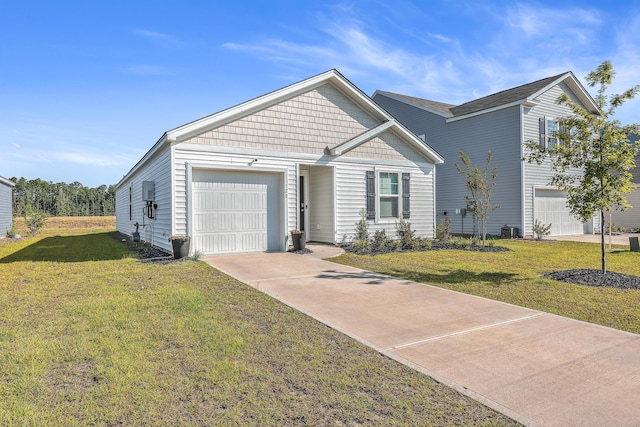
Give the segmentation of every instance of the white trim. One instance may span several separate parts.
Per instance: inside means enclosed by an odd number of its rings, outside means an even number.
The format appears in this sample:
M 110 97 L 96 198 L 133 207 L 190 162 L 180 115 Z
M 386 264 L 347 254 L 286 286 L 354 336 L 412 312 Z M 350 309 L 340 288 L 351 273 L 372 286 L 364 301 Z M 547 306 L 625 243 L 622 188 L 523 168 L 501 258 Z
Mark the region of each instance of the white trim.
M 178 149 L 186 151 L 204 152 L 220 154 L 233 154 L 251 157 L 267 157 L 281 159 L 288 159 L 321 166 L 326 166 L 337 163 L 354 163 L 370 165 L 373 164 L 383 164 L 392 167 L 398 167 L 433 166 L 435 162 L 422 162 L 406 160 L 392 160 L 368 158 L 362 158 L 350 157 L 346 158 L 336 157 L 330 157 L 325 154 L 313 154 L 272 150 L 249 149 L 238 147 L 215 146 L 185 143 L 180 143 Z
M 433 198 L 432 202 L 433 210 L 433 230 L 432 230 L 434 239 L 436 237 L 437 223 L 437 208 L 436 203 L 437 199 L 436 188 L 436 169 L 435 164 L 432 169 L 433 177 L 432 176 Z
M 193 174 L 193 168 L 191 163 L 187 161 L 185 165 L 185 172 L 186 196 L 187 200 L 185 206 L 186 210 L 186 214 L 185 216 L 187 220 L 186 229 L 186 234 L 193 238 L 193 234 L 192 225 L 194 221 L 193 212 L 193 188 L 192 184 Z M 174 230 L 171 234 L 175 234 L 175 216 L 173 219 L 174 226 L 173 224 Z M 190 245 L 190 251 L 193 247 L 193 245 Z
M 520 108 L 519 127 L 520 125 L 520 170 L 521 188 L 520 192 L 521 218 L 521 230 L 522 236 L 525 236 L 526 228 L 526 198 L 525 196 L 526 192 L 525 179 L 526 175 L 525 168 L 524 152 L 525 148 L 524 141 L 524 111 L 525 105 L 523 104 Z
M 333 156 L 338 156 L 346 153 L 366 142 L 378 136 L 396 124 L 392 121 L 386 121 L 370 129 L 348 141 L 344 142 L 333 148 L 329 149 L 329 153 Z
M 391 168 L 384 166 L 376 166 L 374 169 L 375 175 L 376 213 L 376 217 L 374 221 L 375 224 L 393 224 L 402 219 L 402 173 L 410 173 L 410 171 L 401 169 Z M 380 198 L 384 196 L 394 196 L 394 195 L 381 195 L 379 186 L 380 182 L 380 173 L 393 173 L 397 175 L 398 179 L 398 192 L 395 196 L 398 200 L 397 208 L 398 216 L 396 217 L 380 217 Z M 434 203 L 435 205 L 435 198 Z
M 121 180 L 116 184 L 115 189 L 117 190 L 125 181 L 131 177 L 157 153 L 163 148 L 165 144 L 172 142 L 167 139 L 167 134 L 165 133 L 139 161 L 131 168 L 129 172 L 125 174 Z
M 340 91 L 375 118 L 383 122 L 391 122 L 395 125 L 389 126 L 400 134 L 405 141 L 416 148 L 428 159 L 436 164 L 443 163 L 444 159 L 431 147 L 425 143 L 398 122 L 387 112 L 337 71 L 333 69 L 323 73 L 219 112 L 165 132 L 162 136 L 154 145 L 115 186 L 117 190 L 123 182 L 133 175 L 167 144 L 173 144 L 181 142 L 220 126 L 247 116 L 291 98 L 310 91 L 325 84 L 330 84 Z
M 350 97 L 355 98 L 358 104 L 370 113 L 380 119 L 390 119 L 389 115 L 336 70 L 333 69 L 323 73 L 259 97 L 222 111 L 168 131 L 167 135 L 170 140 L 182 141 L 214 128 L 250 115 L 256 112 L 319 87 L 330 81 L 338 89 L 349 93 Z
M 332 166 L 331 168 L 332 180 L 332 187 L 333 209 L 332 215 L 333 219 L 333 241 L 334 245 L 338 241 L 337 236 L 338 231 L 337 218 L 337 192 L 336 187 L 337 189 L 336 182 L 337 179 L 336 174 L 336 168 Z
M 14 187 L 15 185 L 16 184 L 6 178 L 0 177 L 0 183 L 4 184 L 10 187 Z
M 585 89 L 583 85 L 576 79 L 572 72 L 568 72 L 534 94 L 529 98 L 535 99 L 543 93 L 547 91 L 552 87 L 562 82 L 564 82 L 579 99 L 583 105 L 588 106 L 590 105 L 593 108 L 587 108 L 591 113 L 601 115 L 601 112 L 597 105 L 589 93 Z
M 175 146 L 170 147 L 170 187 L 171 191 L 170 198 L 170 202 L 171 228 L 170 235 L 175 235 L 176 221 L 176 181 L 176 173 Z M 184 216 L 188 218 L 186 211 Z
M 311 230 L 310 223 L 310 215 L 308 206 L 310 201 L 309 185 L 310 169 L 306 169 L 304 170 L 300 170 L 297 176 L 296 185 L 297 189 L 296 196 L 297 196 L 296 207 L 297 219 L 296 228 L 300 230 L 300 218 L 299 214 L 300 210 L 300 205 L 302 202 L 300 196 L 300 191 L 299 178 L 304 176 L 304 184 L 302 189 L 304 193 L 305 197 L 304 218 L 306 238 L 308 241 L 312 240 Z
M 520 100 L 490 108 L 459 116 L 452 117 L 447 119 L 446 122 L 449 123 L 470 118 L 493 112 L 517 106 L 523 105 L 531 107 L 532 106 L 537 105 L 528 98 Z
M 280 207 L 282 211 L 280 222 L 280 229 L 281 235 L 279 245 L 279 251 L 286 251 L 289 233 L 287 226 L 288 222 L 288 168 L 277 168 L 263 167 L 243 166 L 221 165 L 212 165 L 208 163 L 192 162 L 186 161 L 186 171 L 187 201 L 186 205 L 188 222 L 187 225 L 187 231 L 188 235 L 193 236 L 192 232 L 193 216 L 193 185 L 192 187 L 193 177 L 192 173 L 193 169 L 201 169 L 209 171 L 220 171 L 259 172 L 276 173 L 281 175 L 282 191 L 282 198 Z M 281 238 L 284 234 L 284 240 Z M 192 245 L 190 250 L 194 249 Z

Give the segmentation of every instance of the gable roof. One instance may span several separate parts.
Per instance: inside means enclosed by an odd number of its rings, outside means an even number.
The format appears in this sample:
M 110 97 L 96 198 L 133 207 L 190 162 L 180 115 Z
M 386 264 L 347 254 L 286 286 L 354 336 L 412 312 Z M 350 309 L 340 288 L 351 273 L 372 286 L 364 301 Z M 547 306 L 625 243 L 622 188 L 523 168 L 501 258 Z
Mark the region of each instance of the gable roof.
M 439 153 L 423 141 L 336 70 L 333 69 L 237 105 L 170 130 L 165 132 L 162 136 L 134 167 L 120 180 L 116 187 L 118 187 L 136 171 L 142 167 L 147 161 L 165 145 L 185 141 L 195 136 L 245 117 L 326 84 L 331 84 L 359 106 L 380 121 L 379 125 L 335 147 L 327 147 L 327 151 L 332 155 L 341 155 L 379 135 L 386 130 L 391 130 L 400 136 L 423 156 L 436 164 L 444 163 L 444 159 Z
M 422 109 L 447 117 L 453 116 L 451 110 L 455 105 L 419 98 L 386 91 L 377 90 L 372 96 L 374 99 L 377 94 L 381 94 L 385 96 L 408 104 L 412 104 Z
M 566 73 L 550 77 L 499 92 L 455 106 L 451 109 L 453 116 L 460 116 L 494 108 L 500 106 L 520 101 L 526 99 L 548 87 L 553 85 L 554 82 L 568 73 Z
M 376 92 L 406 103 L 411 104 L 447 117 L 451 121 L 508 107 L 522 104 L 530 106 L 536 105 L 535 98 L 552 87 L 563 82 L 570 88 L 580 101 L 591 113 L 600 115 L 601 113 L 593 99 L 570 71 L 502 91 L 458 105 L 446 104 L 429 100 L 381 91 Z

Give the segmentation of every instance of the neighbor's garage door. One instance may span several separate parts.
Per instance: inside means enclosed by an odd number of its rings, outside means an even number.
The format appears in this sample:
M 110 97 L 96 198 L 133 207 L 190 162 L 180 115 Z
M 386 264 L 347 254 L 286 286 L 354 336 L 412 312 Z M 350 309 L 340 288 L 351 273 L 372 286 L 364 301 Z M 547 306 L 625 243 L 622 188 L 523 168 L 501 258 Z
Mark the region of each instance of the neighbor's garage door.
M 208 254 L 280 250 L 282 192 L 281 187 L 282 175 L 278 173 L 198 170 L 194 169 L 192 180 L 193 202 L 193 250 Z
M 534 220 L 538 219 L 541 223 L 546 225 L 551 224 L 551 235 L 567 235 L 584 234 L 584 228 L 583 223 L 571 215 L 569 208 L 567 206 L 566 195 L 563 191 L 544 189 L 537 189 L 535 192 L 534 215 Z

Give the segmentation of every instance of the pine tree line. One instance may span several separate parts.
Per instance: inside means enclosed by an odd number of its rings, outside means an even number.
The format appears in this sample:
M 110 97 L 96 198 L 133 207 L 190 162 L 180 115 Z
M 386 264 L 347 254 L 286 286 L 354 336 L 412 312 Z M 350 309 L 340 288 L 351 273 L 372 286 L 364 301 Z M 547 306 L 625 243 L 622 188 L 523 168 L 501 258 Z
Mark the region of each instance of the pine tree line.
M 77 181 L 70 184 L 49 182 L 38 179 L 28 180 L 14 177 L 9 179 L 15 183 L 13 190 L 13 213 L 17 216 L 23 216 L 28 210 L 41 212 L 53 216 L 110 216 L 115 215 L 115 185 L 104 185 L 94 188 L 86 187 Z

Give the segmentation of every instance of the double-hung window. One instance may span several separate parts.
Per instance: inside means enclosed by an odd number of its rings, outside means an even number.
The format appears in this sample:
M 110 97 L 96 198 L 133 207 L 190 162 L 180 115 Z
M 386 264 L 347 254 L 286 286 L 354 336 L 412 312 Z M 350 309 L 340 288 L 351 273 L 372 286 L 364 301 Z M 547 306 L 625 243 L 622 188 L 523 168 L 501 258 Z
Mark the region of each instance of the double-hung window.
M 546 120 L 547 149 L 552 149 L 558 142 L 557 133 L 559 130 L 559 124 L 557 120 L 547 119 Z
M 379 220 L 388 221 L 392 219 L 410 219 L 410 188 L 411 174 L 408 172 L 392 172 L 371 170 L 366 172 L 366 219 L 371 220 Z
M 379 186 L 378 197 L 379 195 L 379 216 L 381 219 L 390 218 L 399 218 L 399 180 L 398 173 L 390 172 L 379 172 L 378 182 Z
M 546 149 L 552 149 L 559 141 L 557 134 L 560 130 L 560 128 L 558 120 L 547 117 L 542 117 L 544 118 L 540 118 L 540 142 L 542 147 Z

